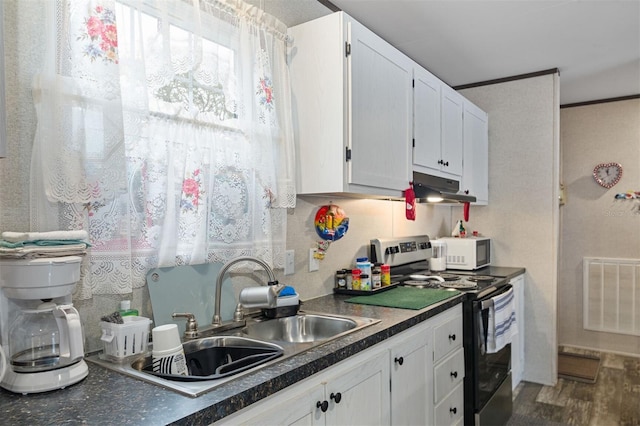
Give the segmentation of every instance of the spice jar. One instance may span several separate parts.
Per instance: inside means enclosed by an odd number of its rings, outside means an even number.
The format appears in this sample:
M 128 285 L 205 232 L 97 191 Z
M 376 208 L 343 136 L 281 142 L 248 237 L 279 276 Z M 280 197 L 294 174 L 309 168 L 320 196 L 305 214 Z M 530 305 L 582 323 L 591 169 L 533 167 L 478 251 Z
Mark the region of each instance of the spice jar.
M 381 284 L 383 287 L 388 286 L 391 284 L 390 271 L 390 265 L 384 264 L 382 265 L 381 266 Z
M 372 289 L 371 284 L 370 278 L 368 274 L 361 274 L 360 277 L 361 282 L 360 289 L 364 291 L 369 291 Z
M 381 264 L 378 263 L 374 264 L 374 265 L 372 269 L 371 280 L 371 285 L 372 289 L 377 289 L 381 287 L 382 286 L 381 281 Z
M 344 269 L 336 271 L 335 278 L 335 286 L 336 288 L 345 289 L 346 287 L 346 274 Z
M 351 273 L 352 277 L 352 289 L 355 290 L 361 290 L 361 273 L 360 269 L 353 269 Z

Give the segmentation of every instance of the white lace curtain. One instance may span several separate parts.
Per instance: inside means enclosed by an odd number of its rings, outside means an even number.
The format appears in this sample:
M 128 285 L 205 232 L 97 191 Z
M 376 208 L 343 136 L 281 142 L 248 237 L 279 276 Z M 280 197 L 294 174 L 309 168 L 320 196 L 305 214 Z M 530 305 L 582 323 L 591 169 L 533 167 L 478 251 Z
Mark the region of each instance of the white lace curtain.
M 283 24 L 255 7 L 238 0 L 48 0 L 51 42 L 41 73 L 34 78 L 33 93 L 38 122 L 31 169 L 32 230 L 88 229 L 92 246 L 83 268 L 83 278 L 75 297 L 85 299 L 95 294 L 120 294 L 145 285 L 145 272 L 154 267 L 228 260 L 241 254 L 260 257 L 275 267 L 282 267 L 286 235 L 286 208 L 295 206 L 294 157 L 288 72 L 286 65 L 286 29 Z

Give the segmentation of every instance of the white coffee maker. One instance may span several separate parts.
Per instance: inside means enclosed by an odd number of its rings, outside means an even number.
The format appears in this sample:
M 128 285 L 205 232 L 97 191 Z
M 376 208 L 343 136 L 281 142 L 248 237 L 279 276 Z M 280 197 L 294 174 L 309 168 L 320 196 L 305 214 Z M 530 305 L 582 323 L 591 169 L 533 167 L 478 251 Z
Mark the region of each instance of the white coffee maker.
M 83 333 L 79 313 L 72 305 L 71 296 L 76 284 L 80 278 L 81 257 L 75 256 L 29 259 L 0 259 L 0 343 L 6 355 L 6 371 L 0 385 L 11 392 L 27 394 L 60 389 L 84 379 L 88 374 L 88 367 L 84 360 Z

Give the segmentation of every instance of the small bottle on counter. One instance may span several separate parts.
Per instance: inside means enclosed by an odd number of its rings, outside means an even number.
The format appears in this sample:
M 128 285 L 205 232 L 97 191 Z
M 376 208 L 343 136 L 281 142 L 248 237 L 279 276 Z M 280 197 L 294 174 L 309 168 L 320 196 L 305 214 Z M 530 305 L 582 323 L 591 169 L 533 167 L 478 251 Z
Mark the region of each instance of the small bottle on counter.
M 353 288 L 353 280 L 352 271 L 347 269 L 345 269 L 346 283 L 346 289 L 348 290 L 352 290 Z
M 335 278 L 335 287 L 338 288 L 342 289 L 346 289 L 346 277 L 345 270 L 343 269 L 341 270 L 336 271 Z
M 361 290 L 361 273 L 360 269 L 353 269 L 351 273 L 352 279 L 352 289 L 355 290 Z
M 372 269 L 371 278 L 371 285 L 372 289 L 377 289 L 382 287 L 381 278 L 381 264 L 378 263 L 374 264 L 374 265 Z
M 361 282 L 360 289 L 361 290 L 365 291 L 369 291 L 372 289 L 371 284 L 370 276 L 367 274 L 361 274 L 360 277 Z
M 390 271 L 390 265 L 385 264 L 381 264 L 381 284 L 383 287 L 388 286 L 391 284 Z
M 138 316 L 139 314 L 138 310 L 132 309 L 131 308 L 131 301 L 129 300 L 124 300 L 120 302 L 120 308 L 119 312 L 122 317 L 127 316 Z

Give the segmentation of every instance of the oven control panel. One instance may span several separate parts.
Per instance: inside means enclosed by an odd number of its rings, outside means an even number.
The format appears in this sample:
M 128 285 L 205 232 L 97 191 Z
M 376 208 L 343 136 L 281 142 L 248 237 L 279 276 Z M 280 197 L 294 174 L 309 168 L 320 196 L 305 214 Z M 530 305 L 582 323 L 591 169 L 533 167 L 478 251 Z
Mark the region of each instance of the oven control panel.
M 423 236 L 408 237 L 393 239 L 372 239 L 370 247 L 370 260 L 373 262 L 379 262 L 388 264 L 394 266 L 417 261 L 424 261 L 432 256 L 432 248 L 428 236 L 422 235 Z

